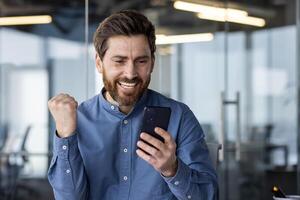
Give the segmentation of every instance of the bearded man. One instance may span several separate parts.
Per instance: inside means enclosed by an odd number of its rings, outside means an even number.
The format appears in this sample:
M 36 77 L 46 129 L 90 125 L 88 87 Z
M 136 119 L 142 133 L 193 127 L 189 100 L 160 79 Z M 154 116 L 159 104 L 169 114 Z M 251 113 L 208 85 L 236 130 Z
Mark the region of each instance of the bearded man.
M 96 51 L 95 61 L 98 72 L 103 76 L 104 87 L 99 95 L 85 101 L 79 106 L 74 98 L 67 94 L 60 94 L 49 100 L 48 106 L 56 125 L 56 133 L 54 137 L 53 157 L 49 168 L 48 177 L 53 188 L 56 199 L 61 200 L 86 199 L 97 200 L 123 200 L 127 199 L 136 200 L 165 200 L 186 199 L 209 200 L 217 199 L 217 181 L 216 174 L 211 162 L 201 126 L 190 109 L 184 104 L 166 97 L 152 90 L 148 89 L 155 60 L 155 29 L 151 22 L 143 15 L 134 11 L 121 11 L 106 18 L 99 26 L 94 35 L 94 44 Z M 167 107 L 172 110 L 167 131 L 157 126 L 154 131 L 163 138 L 164 142 L 144 132 L 140 132 L 144 108 L 147 106 Z

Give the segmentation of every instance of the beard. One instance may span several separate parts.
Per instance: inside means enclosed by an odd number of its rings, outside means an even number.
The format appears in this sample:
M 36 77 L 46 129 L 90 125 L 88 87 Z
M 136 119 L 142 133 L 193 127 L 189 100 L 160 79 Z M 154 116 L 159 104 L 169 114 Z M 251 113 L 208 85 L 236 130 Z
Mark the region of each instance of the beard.
M 119 78 L 112 80 L 108 80 L 104 68 L 103 70 L 103 80 L 104 86 L 106 90 L 110 95 L 113 99 L 115 101 L 120 105 L 118 106 L 133 106 L 140 98 L 147 89 L 149 85 L 151 78 L 150 74 L 145 83 L 140 77 L 136 77 L 132 79 L 123 78 Z M 136 84 L 135 89 L 134 91 L 122 92 L 120 91 L 120 87 L 122 87 L 119 82 L 122 82 Z

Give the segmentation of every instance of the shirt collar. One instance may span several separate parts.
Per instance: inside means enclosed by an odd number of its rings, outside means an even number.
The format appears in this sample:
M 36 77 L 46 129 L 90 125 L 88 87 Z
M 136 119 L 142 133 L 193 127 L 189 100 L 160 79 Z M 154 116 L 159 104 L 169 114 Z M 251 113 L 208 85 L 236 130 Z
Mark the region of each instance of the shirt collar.
M 148 97 L 148 93 L 149 93 L 148 89 L 146 90 L 145 91 L 142 96 L 134 106 L 131 112 L 130 112 L 126 115 L 120 111 L 118 105 L 113 104 L 106 100 L 104 96 L 104 94 L 106 91 L 105 87 L 103 87 L 99 95 L 99 97 L 100 105 L 107 111 L 115 115 L 122 117 L 130 115 L 130 114 L 135 112 L 141 108 L 144 109 Z

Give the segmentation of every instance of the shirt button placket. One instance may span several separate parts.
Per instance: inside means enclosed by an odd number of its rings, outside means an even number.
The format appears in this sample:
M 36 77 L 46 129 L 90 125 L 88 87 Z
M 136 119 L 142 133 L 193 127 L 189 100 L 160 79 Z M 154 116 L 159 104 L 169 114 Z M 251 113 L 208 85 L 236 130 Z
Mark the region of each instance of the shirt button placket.
M 62 145 L 61 148 L 62 149 L 61 153 L 66 159 L 68 156 L 68 148 L 67 143 L 66 143 Z
M 123 184 L 124 190 L 124 199 L 128 194 L 129 190 L 129 186 L 130 180 L 129 182 L 130 174 L 130 154 L 128 154 L 129 149 L 128 149 L 130 146 L 130 124 L 130 120 L 126 119 L 123 119 L 122 124 L 123 133 L 122 136 L 122 144 L 121 144 L 123 148 L 122 149 L 124 163 L 123 161 L 123 169 L 121 173 L 123 174 L 122 180 L 124 185 Z
M 124 119 L 126 120 L 123 120 L 123 124 L 126 125 L 128 124 L 128 120 Z M 124 148 L 123 151 L 125 153 L 127 153 L 128 149 L 127 151 L 127 148 Z

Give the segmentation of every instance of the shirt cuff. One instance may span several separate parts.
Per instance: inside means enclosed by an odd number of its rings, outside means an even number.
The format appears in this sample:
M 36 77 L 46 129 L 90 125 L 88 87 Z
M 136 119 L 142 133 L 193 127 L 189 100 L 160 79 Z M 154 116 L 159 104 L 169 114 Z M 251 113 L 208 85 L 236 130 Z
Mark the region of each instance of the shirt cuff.
M 166 182 L 172 191 L 173 190 L 179 190 L 185 192 L 188 190 L 190 181 L 191 173 L 191 171 L 189 167 L 179 158 L 177 158 L 178 160 L 178 168 L 176 173 L 175 176 L 171 177 L 165 177 L 162 175 L 161 175 Z
M 57 133 L 55 131 L 54 138 L 54 150 L 53 154 L 58 156 L 58 158 L 67 160 L 68 159 L 72 159 L 76 157 L 76 154 L 77 156 L 79 152 L 77 138 L 77 134 L 75 133 L 69 137 L 63 138 L 58 137 Z

